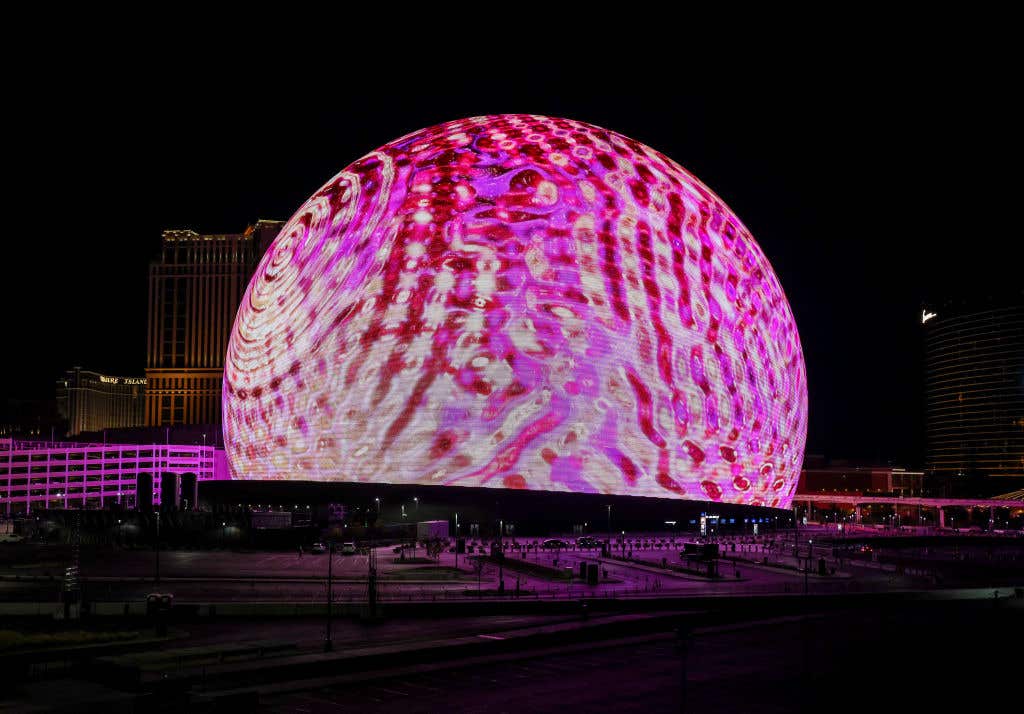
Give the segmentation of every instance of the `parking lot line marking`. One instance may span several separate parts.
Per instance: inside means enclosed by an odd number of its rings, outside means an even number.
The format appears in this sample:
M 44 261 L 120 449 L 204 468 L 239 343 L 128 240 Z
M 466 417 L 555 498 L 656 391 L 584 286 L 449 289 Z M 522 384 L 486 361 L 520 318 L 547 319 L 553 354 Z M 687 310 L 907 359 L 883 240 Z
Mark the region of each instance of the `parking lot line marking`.
M 326 704 L 332 706 L 337 706 L 338 702 L 332 699 L 316 696 L 308 693 L 298 694 L 298 698 L 322 704 Z
M 545 669 L 553 669 L 559 671 L 569 672 L 574 671 L 578 671 L 580 668 L 574 664 L 564 663 L 556 663 L 550 662 L 545 665 Z
M 411 686 L 416 688 L 423 689 L 434 692 L 445 691 L 440 688 L 417 683 L 409 681 L 402 682 L 407 686 Z
M 487 639 L 498 640 L 504 640 L 505 638 L 500 636 L 483 634 L 479 634 L 478 637 Z
M 389 693 L 393 695 L 405 696 L 409 696 L 409 693 L 404 692 L 399 690 L 394 690 L 383 687 L 376 687 L 375 689 Z

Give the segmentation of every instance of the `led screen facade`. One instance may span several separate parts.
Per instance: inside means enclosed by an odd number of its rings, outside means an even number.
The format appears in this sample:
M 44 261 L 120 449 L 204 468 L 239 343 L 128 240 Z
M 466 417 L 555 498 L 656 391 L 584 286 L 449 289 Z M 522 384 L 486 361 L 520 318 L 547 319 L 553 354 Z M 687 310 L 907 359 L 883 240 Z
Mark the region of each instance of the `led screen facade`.
M 461 120 L 421 130 L 382 147 L 347 167 L 312 196 L 287 223 L 259 264 L 238 312 L 226 358 L 224 401 L 225 442 L 234 478 L 477 486 L 669 497 L 788 507 L 799 476 L 806 434 L 806 378 L 798 331 L 784 293 L 767 260 L 744 225 L 716 195 L 674 161 L 630 138 L 574 120 L 503 114 Z

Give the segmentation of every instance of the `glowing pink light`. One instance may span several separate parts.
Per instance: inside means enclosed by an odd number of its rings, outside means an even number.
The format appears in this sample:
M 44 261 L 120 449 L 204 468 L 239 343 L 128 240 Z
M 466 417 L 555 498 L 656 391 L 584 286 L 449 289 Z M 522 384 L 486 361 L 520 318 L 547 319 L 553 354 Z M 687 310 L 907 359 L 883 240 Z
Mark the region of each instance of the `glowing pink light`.
M 228 349 L 224 391 L 225 439 L 234 478 L 445 484 L 673 497 L 788 507 L 799 476 L 806 434 L 807 396 L 802 351 L 792 313 L 770 265 L 745 227 L 708 188 L 670 159 L 631 139 L 581 122 L 527 115 L 501 115 L 456 121 L 412 133 L 354 162 L 310 198 L 290 220 L 264 257 L 239 310 Z

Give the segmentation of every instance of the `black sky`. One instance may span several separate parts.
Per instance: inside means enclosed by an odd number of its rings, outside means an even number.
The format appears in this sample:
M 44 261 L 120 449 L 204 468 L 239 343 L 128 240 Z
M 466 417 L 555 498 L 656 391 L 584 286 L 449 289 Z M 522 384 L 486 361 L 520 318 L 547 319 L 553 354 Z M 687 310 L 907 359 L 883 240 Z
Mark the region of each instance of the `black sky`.
M 78 54 L 58 68 L 19 72 L 9 90 L 17 123 L 8 152 L 10 232 L 5 243 L 3 355 L 9 366 L 0 390 L 5 399 L 52 396 L 54 377 L 73 364 L 120 375 L 143 373 L 147 269 L 166 227 L 235 233 L 257 218 L 286 219 L 314 190 L 355 158 L 403 134 L 442 121 L 484 113 L 525 112 L 564 116 L 597 124 L 643 141 L 687 167 L 722 197 L 751 230 L 776 270 L 797 318 L 807 363 L 810 398 L 809 452 L 920 465 L 922 438 L 919 314 L 923 299 L 1020 283 L 1017 79 L 998 41 L 979 51 L 953 43 L 908 44 L 904 38 L 865 37 L 847 43 L 822 42 L 779 60 L 771 51 L 747 58 L 737 70 L 709 71 L 717 63 L 690 53 L 656 61 L 597 66 L 576 56 L 535 65 L 514 58 L 502 67 L 489 62 L 471 70 L 452 62 L 444 72 L 407 62 L 399 76 L 358 61 L 343 68 L 327 63 L 270 71 L 250 54 L 224 63 L 203 55 L 146 64 L 144 72 L 116 52 Z

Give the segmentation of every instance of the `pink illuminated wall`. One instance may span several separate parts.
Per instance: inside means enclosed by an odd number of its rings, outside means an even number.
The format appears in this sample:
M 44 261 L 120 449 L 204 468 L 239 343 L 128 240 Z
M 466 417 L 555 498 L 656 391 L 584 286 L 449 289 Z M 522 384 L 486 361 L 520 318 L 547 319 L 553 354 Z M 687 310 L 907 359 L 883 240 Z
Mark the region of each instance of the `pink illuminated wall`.
M 160 505 L 163 474 L 194 474 L 199 482 L 228 478 L 220 464 L 224 452 L 211 446 L 152 444 L 117 444 L 28 441 L 0 438 L 0 515 L 23 514 L 37 509 L 58 508 L 102 509 L 116 504 L 123 508 L 137 508 L 140 502 L 137 498 L 139 476 L 152 476 L 152 504 Z
M 673 161 L 638 142 L 590 124 L 538 116 L 506 115 L 467 119 L 424 129 L 388 144 L 344 169 L 298 209 L 265 255 L 238 312 L 226 359 L 224 406 L 226 444 L 234 478 L 438 484 L 625 494 L 788 506 L 797 482 L 806 437 L 806 378 L 797 328 L 779 282 L 755 241 L 736 216 L 710 190 Z

